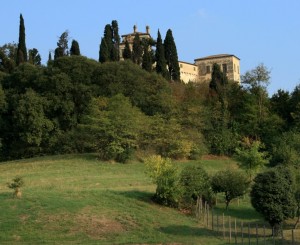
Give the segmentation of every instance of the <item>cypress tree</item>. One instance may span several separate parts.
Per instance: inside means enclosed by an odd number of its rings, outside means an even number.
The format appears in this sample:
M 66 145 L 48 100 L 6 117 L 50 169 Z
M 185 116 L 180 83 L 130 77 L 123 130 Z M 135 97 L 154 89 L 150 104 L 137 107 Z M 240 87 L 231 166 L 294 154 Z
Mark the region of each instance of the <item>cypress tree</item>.
M 118 22 L 115 20 L 113 20 L 111 25 L 112 33 L 112 43 L 111 58 L 112 61 L 119 61 L 120 59 L 119 49 L 120 39 L 119 33 Z
M 142 68 L 147 71 L 149 72 L 152 71 L 152 60 L 151 53 L 149 51 L 149 45 L 145 44 L 144 46 L 143 44 L 144 48 L 142 62 Z
M 215 92 L 216 92 L 219 96 L 222 91 L 224 87 L 228 82 L 227 75 L 222 72 L 220 67 L 218 64 L 214 63 L 213 65 L 212 72 L 211 80 L 209 86 L 210 89 Z
M 70 50 L 70 55 L 78 55 L 78 56 L 80 55 L 80 51 L 79 44 L 76 40 L 72 40 L 72 42 Z
M 99 55 L 99 62 L 103 63 L 109 61 L 110 59 L 110 52 L 109 52 L 107 44 L 105 38 L 102 38 L 101 41 Z
M 180 81 L 180 70 L 179 66 L 178 59 L 177 51 L 174 39 L 172 33 L 173 32 L 169 29 L 166 34 L 166 37 L 164 41 L 164 45 L 166 62 L 168 67 L 169 74 L 171 79 L 175 81 Z
M 112 60 L 110 58 L 112 57 L 110 57 L 112 52 L 113 44 L 112 39 L 113 41 L 113 33 L 112 28 L 110 24 L 107 24 L 105 27 L 104 34 L 104 38 L 106 43 L 109 56 L 109 60 L 108 61 Z
M 50 51 L 49 50 L 48 61 L 48 62 L 52 61 L 52 56 Z
M 125 47 L 123 53 L 123 57 L 125 60 L 128 59 L 132 59 L 132 54 L 129 44 L 129 43 L 126 39 L 125 43 Z
M 16 62 L 18 66 L 20 63 L 27 62 L 27 52 L 25 38 L 25 29 L 24 20 L 22 14 L 20 14 L 20 18 L 19 33 L 19 41 L 17 51 L 17 53 Z
M 161 35 L 159 30 L 158 29 L 158 34 L 157 38 L 156 47 L 155 57 L 156 63 L 156 72 L 160 74 L 167 79 L 169 79 L 169 75 L 167 70 L 167 66 L 165 56 L 164 47 L 162 41 Z
M 139 35 L 140 34 L 136 33 L 134 38 L 133 43 L 132 58 L 133 62 L 139 65 L 141 64 L 142 60 L 143 50 L 139 36 Z

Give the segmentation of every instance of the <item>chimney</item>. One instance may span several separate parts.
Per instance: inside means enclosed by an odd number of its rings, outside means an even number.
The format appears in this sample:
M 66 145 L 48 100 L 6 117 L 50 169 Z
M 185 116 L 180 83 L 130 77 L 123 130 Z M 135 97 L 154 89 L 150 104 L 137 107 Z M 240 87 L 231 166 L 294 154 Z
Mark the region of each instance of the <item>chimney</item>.
M 147 24 L 146 29 L 146 33 L 149 34 L 150 34 L 150 28 Z
M 137 31 L 137 26 L 135 24 L 133 27 L 134 33 L 138 32 Z

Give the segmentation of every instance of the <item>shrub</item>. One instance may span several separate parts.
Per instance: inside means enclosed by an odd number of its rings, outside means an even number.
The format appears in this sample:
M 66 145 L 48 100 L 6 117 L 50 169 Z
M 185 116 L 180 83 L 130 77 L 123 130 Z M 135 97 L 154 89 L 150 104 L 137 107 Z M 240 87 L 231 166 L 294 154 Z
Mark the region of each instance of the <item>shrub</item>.
M 145 161 L 146 167 L 146 171 L 149 176 L 156 185 L 156 192 L 154 196 L 154 200 L 158 203 L 164 205 L 173 207 L 177 207 L 181 194 L 181 190 L 178 183 L 179 181 L 178 169 L 172 164 L 171 160 L 167 158 L 163 158 L 157 155 L 148 157 Z
M 14 191 L 14 197 L 21 198 L 22 194 L 20 189 L 23 185 L 24 187 L 24 181 L 22 177 L 18 176 L 16 176 L 11 183 L 7 183 L 8 188 L 15 190 Z
M 183 170 L 180 175 L 180 184 L 182 188 L 181 206 L 187 208 L 192 208 L 192 206 L 196 204 L 197 199 L 201 198 L 202 200 L 209 201 L 210 203 L 211 194 L 210 179 L 206 171 L 200 166 L 188 166 L 183 169 Z

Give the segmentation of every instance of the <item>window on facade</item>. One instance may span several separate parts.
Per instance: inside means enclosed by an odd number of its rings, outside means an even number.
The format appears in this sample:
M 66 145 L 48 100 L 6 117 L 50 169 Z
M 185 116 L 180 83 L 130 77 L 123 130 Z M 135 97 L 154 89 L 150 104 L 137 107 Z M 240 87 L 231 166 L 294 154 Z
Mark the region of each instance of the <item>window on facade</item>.
M 227 73 L 227 64 L 222 64 L 223 73 Z
M 206 73 L 209 74 L 210 72 L 210 66 L 206 66 Z
M 236 65 L 234 63 L 234 72 L 236 72 Z
M 183 67 L 181 63 L 180 66 L 181 69 Z
M 196 70 L 195 66 L 194 68 L 194 72 Z
M 240 74 L 240 70 L 239 66 L 237 67 L 238 73 L 239 74 Z

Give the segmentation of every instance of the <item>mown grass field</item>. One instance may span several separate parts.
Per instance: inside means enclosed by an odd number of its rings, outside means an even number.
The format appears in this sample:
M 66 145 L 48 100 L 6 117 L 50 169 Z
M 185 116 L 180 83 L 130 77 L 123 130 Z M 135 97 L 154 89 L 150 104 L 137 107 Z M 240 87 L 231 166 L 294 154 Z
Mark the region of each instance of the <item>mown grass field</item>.
M 155 188 L 146 175 L 143 163 L 118 164 L 98 161 L 94 154 L 76 155 L 55 156 L 0 163 L 0 244 L 227 244 L 225 240 L 199 222 L 195 217 L 170 208 L 159 206 L 151 201 Z M 231 204 L 230 209 L 226 214 L 249 221 L 261 220 L 260 216 L 252 209 L 247 198 L 241 200 L 238 206 L 236 202 Z M 235 163 L 227 159 L 219 160 L 211 159 L 194 162 L 188 162 L 176 163 L 181 167 L 191 164 L 202 164 L 209 173 L 213 173 L 218 170 L 237 167 Z M 12 191 L 6 187 L 6 183 L 11 181 L 17 175 L 23 176 L 25 184 L 22 190 L 23 196 L 21 200 L 13 198 Z M 221 202 L 216 208 L 216 212 L 221 214 L 224 210 L 224 206 Z

